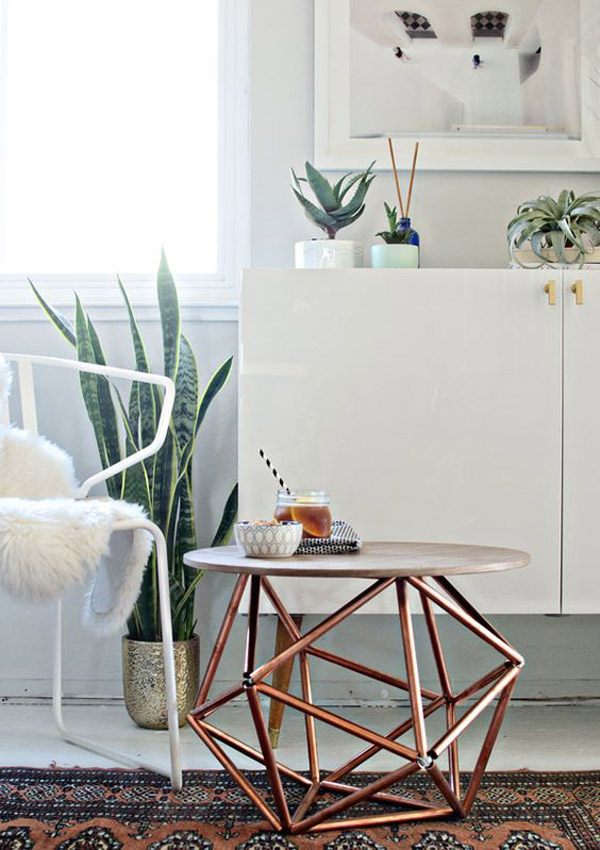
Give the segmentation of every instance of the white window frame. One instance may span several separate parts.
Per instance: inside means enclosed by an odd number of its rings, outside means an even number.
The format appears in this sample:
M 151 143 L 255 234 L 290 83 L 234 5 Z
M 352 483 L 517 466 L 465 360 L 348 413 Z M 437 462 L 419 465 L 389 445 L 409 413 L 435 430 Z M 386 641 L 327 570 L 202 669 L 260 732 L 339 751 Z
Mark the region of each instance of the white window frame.
M 203 319 L 226 320 L 237 318 L 240 269 L 250 264 L 250 167 L 249 144 L 249 0 L 219 0 L 219 177 L 218 274 L 192 274 L 175 276 L 183 312 Z M 73 290 L 77 291 L 87 308 L 95 308 L 95 317 L 108 320 L 122 319 L 123 303 L 113 274 L 37 274 L 33 282 L 53 305 L 68 310 L 73 307 Z M 26 274 L 0 274 L 0 321 L 32 320 L 38 312 L 40 318 L 45 319 L 29 287 Z M 156 274 L 129 274 L 122 277 L 139 318 L 151 319 L 156 316 Z M 0 0 L 0 49 L 5 56 L 3 49 L 5 4 Z M 0 73 L 0 96 L 5 82 L 5 76 Z M 0 133 L 0 157 L 2 153 L 2 137 Z

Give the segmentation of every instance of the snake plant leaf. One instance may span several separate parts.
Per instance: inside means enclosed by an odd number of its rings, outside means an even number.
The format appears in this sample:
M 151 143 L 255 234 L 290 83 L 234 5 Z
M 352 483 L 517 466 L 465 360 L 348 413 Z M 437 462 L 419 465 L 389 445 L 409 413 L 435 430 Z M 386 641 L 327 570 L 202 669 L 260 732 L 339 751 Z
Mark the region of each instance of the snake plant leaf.
M 104 436 L 108 460 L 111 465 L 119 462 L 121 458 L 121 451 L 118 419 L 111 391 L 111 384 L 105 376 L 96 376 L 98 388 L 98 397 L 104 430 Z M 86 313 L 87 326 L 95 361 L 99 365 L 106 365 L 106 360 L 99 337 L 90 317 Z M 115 489 L 120 492 L 122 485 L 121 473 L 114 477 Z M 115 387 L 114 391 L 117 396 L 118 392 Z
M 137 463 L 124 471 L 122 478 L 122 486 L 120 498 L 128 502 L 139 505 L 145 509 L 148 514 L 151 510 L 150 488 L 148 476 L 144 463 Z M 135 445 L 130 435 L 127 435 L 125 439 L 125 455 L 130 456 L 138 450 L 138 446 Z
M 176 376 L 180 349 L 181 325 L 181 315 L 176 287 L 163 250 L 161 254 L 161 258 L 157 282 L 157 290 L 163 338 L 164 360 L 164 367 L 165 375 L 175 381 Z
M 199 378 L 196 358 L 187 338 L 182 334 L 180 340 L 180 350 L 178 366 L 175 382 L 176 390 L 173 417 L 176 437 L 181 451 L 193 437 L 195 432 L 195 425 L 199 408 Z
M 114 457 L 110 428 L 105 428 L 101 398 L 105 401 L 105 397 L 100 391 L 100 379 L 98 375 L 81 372 L 80 377 L 80 385 L 87 412 L 94 431 L 98 447 L 101 465 L 104 470 L 113 463 L 110 457 Z M 88 321 L 79 297 L 76 296 L 75 326 L 77 342 L 77 356 L 79 360 L 89 363 L 97 363 L 89 330 Z M 107 480 L 107 489 L 111 498 L 117 498 L 121 488 L 121 481 L 114 478 Z M 114 416 L 114 404 L 112 412 Z
M 194 452 L 197 436 L 200 430 L 201 426 L 212 403 L 221 390 L 226 384 L 230 376 L 234 357 L 230 357 L 220 366 L 211 377 L 205 388 L 201 397 L 196 420 L 193 437 L 183 449 L 180 465 L 180 476 L 187 473 L 188 465 Z
M 158 387 L 138 382 L 134 382 L 131 389 L 130 398 L 129 416 L 131 423 L 139 423 L 137 438 L 137 442 L 140 447 L 149 445 L 152 441 L 156 432 L 158 418 L 157 413 L 161 405 L 160 393 Z M 129 298 L 122 281 L 118 277 L 118 285 L 126 307 L 133 346 L 136 367 L 137 371 L 147 373 L 151 371 L 147 350 Z M 147 468 L 151 465 L 148 460 Z
M 330 212 L 339 208 L 339 203 L 329 182 L 319 171 L 312 166 L 310 162 L 306 161 L 305 166 L 306 174 L 308 182 L 318 201 L 326 212 Z
M 75 330 L 71 323 L 61 313 L 56 310 L 46 301 L 30 279 L 28 278 L 29 285 L 32 289 L 35 296 L 42 309 L 62 335 L 71 345 L 76 346 L 76 337 Z
M 236 483 L 229 495 L 225 505 L 219 526 L 211 544 L 214 547 L 226 545 L 230 538 L 234 524 L 236 520 L 238 511 L 238 484 Z
M 303 194 L 301 182 L 306 182 L 306 180 L 298 177 L 294 169 L 292 167 L 291 170 L 292 180 L 295 188 L 301 196 Z

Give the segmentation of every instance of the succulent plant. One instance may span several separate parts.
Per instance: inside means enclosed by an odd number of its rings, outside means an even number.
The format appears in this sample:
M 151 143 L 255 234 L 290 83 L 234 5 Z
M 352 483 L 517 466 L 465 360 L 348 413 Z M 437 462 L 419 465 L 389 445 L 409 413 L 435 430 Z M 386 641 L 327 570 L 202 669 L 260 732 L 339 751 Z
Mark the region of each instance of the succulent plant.
M 514 252 L 529 242 L 532 250 L 540 262 L 534 269 L 551 262 L 570 263 L 579 262 L 580 266 L 585 262 L 585 256 L 600 244 L 600 196 L 591 193 L 576 197 L 573 191 L 563 190 L 556 200 L 548 196 L 541 196 L 535 200 L 525 202 L 518 207 L 517 214 L 507 226 L 507 238 L 511 260 L 526 268 Z M 568 258 L 566 252 L 567 248 L 575 248 L 577 252 L 574 260 Z
M 318 170 L 307 161 L 305 165 L 306 177 L 298 177 L 293 169 L 291 169 L 293 184 L 291 188 L 303 208 L 307 218 L 328 234 L 328 239 L 334 239 L 339 230 L 351 224 L 361 216 L 365 208 L 364 203 L 367 191 L 375 176 L 372 172 L 374 162 L 363 172 L 346 174 L 334 184 L 330 183 Z M 309 185 L 320 207 L 305 196 L 302 185 L 304 183 Z M 345 201 L 352 187 L 356 187 L 350 199 Z
M 375 235 L 380 237 L 388 244 L 411 244 L 410 240 L 414 231 L 409 227 L 403 227 L 401 223 L 407 219 L 398 219 L 397 209 L 395 205 L 392 209 L 385 201 L 384 205 L 388 223 L 389 230 L 376 233 Z

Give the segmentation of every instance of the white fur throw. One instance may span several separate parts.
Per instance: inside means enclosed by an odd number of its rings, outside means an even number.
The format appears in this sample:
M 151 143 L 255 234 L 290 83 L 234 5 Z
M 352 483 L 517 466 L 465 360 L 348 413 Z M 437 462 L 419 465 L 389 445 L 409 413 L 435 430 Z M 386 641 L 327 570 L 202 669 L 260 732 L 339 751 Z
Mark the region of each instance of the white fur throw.
M 62 450 L 41 436 L 15 428 L 0 426 L 0 586 L 14 598 L 32 601 L 46 600 L 60 596 L 72 584 L 88 581 L 89 587 L 84 604 L 83 621 L 97 635 L 106 635 L 120 630 L 130 614 L 139 593 L 144 572 L 152 547 L 152 537 L 146 529 L 114 529 L 118 522 L 135 522 L 145 518 L 144 510 L 137 505 L 106 499 L 76 500 L 77 484 L 71 458 Z M 0 357 L 0 416 L 7 401 L 10 378 L 5 362 Z

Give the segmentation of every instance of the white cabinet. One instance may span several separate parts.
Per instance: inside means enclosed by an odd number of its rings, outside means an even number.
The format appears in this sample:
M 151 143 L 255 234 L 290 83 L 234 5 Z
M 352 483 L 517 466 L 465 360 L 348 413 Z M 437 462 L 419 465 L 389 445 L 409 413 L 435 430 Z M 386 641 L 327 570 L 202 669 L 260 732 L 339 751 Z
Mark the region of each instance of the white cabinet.
M 563 612 L 568 613 L 598 613 L 600 609 L 600 332 L 600 273 L 592 271 L 565 272 L 564 289 L 564 456 L 563 515 Z M 577 304 L 576 296 L 571 289 L 579 281 L 582 304 Z
M 349 519 L 366 539 L 452 541 L 517 547 L 532 552 L 532 566 L 522 571 L 477 577 L 460 582 L 476 606 L 492 613 L 558 612 L 560 603 L 560 554 L 562 437 L 562 290 L 560 274 L 556 278 L 557 304 L 550 307 L 544 288 L 551 276 L 546 272 L 485 270 L 250 270 L 244 274 L 241 309 L 240 466 L 240 517 L 268 516 L 273 510 L 275 487 L 257 453 L 263 447 L 293 486 L 324 487 L 331 491 L 336 516 Z M 308 599 L 287 602 L 298 610 L 327 611 L 332 588 L 321 587 Z

